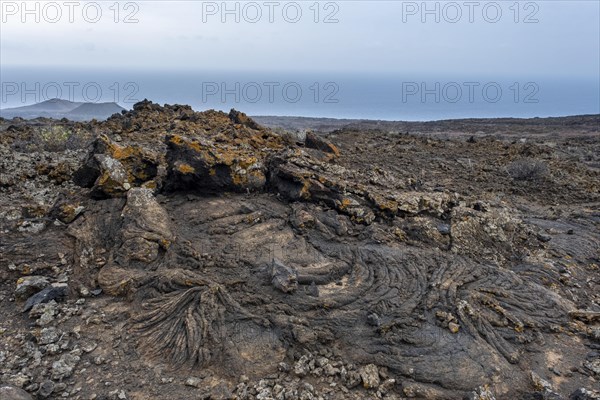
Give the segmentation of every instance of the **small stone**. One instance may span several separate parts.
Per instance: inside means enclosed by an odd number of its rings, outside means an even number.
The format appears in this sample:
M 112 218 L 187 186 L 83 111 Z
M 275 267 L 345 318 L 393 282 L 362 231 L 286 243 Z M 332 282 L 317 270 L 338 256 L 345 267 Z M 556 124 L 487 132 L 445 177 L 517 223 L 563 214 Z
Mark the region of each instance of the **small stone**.
M 86 340 L 81 344 L 81 348 L 85 353 L 89 353 L 93 351 L 97 348 L 98 344 L 92 341 L 88 341 Z
M 394 387 L 396 383 L 396 380 L 394 379 L 387 379 L 378 387 L 378 391 L 383 394 L 386 394 L 391 391 Z
M 15 291 L 15 297 L 22 300 L 26 299 L 47 287 L 49 284 L 48 278 L 41 276 L 30 276 L 26 277 L 22 277 L 17 281 L 17 285 Z
M 441 224 L 437 226 L 437 228 L 438 232 L 443 235 L 450 235 L 450 233 L 451 229 L 449 224 Z
M 308 286 L 308 287 L 306 291 L 309 296 L 314 297 L 319 297 L 319 293 L 320 294 L 318 286 L 316 285 L 314 281 Z
M 600 375 L 600 358 L 597 358 L 593 360 L 588 360 L 584 361 L 583 366 L 587 369 L 594 373 L 596 375 Z
M 291 368 L 290 367 L 287 363 L 283 362 L 281 362 L 278 367 L 279 371 L 284 372 L 289 372 Z
M 330 364 L 328 364 L 323 367 L 323 370 L 326 376 L 334 376 L 339 374 L 340 372 L 340 370 L 332 365 Z
M 68 292 L 68 285 L 63 283 L 64 284 L 54 284 L 45 288 L 41 291 L 30 297 L 27 301 L 23 309 L 23 312 L 26 312 L 30 310 L 37 304 L 46 303 L 52 300 L 57 300 L 62 299 L 67 296 Z
M 357 386 L 361 383 L 361 375 L 356 371 L 345 371 L 345 367 L 342 367 L 341 374 L 340 374 L 347 388 L 351 389 Z
M 67 385 L 66 384 L 61 382 L 62 383 L 57 383 L 54 388 L 54 392 L 60 392 L 64 391 L 67 387 Z
M 496 400 L 495 396 L 493 394 L 487 386 L 483 386 L 485 387 L 480 387 L 475 391 L 468 394 L 465 398 L 465 399 L 472 400 Z
M 544 233 L 539 233 L 537 236 L 538 240 L 545 243 L 546 242 L 548 242 L 553 238 L 549 235 L 543 234 Z
M 24 387 L 31 382 L 31 377 L 27 375 L 26 375 L 22 372 L 17 373 L 19 374 L 8 376 L 8 378 L 3 378 L 6 380 L 4 383 L 12 385 L 19 388 L 23 388 Z
M 71 354 L 79 357 L 83 354 L 83 350 L 79 348 L 75 348 L 69 353 Z
M 453 322 L 450 322 L 448 325 L 449 330 L 454 334 L 458 333 L 459 332 L 460 326 L 457 324 Z
M 379 327 L 381 323 L 380 318 L 376 313 L 372 313 L 367 316 L 367 320 L 368 324 L 375 327 Z
M 52 327 L 50 328 L 46 328 L 42 329 L 37 340 L 38 344 L 43 345 L 55 343 L 59 340 L 59 335 L 60 333 L 56 328 Z
M 299 376 L 302 377 L 307 375 L 310 371 L 309 363 L 309 359 L 308 356 L 304 355 L 295 363 L 294 368 L 294 373 Z
M 29 317 L 33 319 L 37 318 L 36 325 L 41 326 L 46 326 L 53 322 L 58 312 L 57 302 L 53 301 L 47 302 L 49 303 L 38 304 L 33 307 L 29 313 Z
M 65 354 L 57 361 L 52 364 L 52 379 L 57 380 L 61 380 L 71 376 L 75 367 L 79 361 L 81 357 L 75 355 L 69 354 Z
M 38 397 L 45 398 L 49 397 L 53 392 L 55 387 L 55 386 L 54 382 L 50 380 L 45 380 L 40 386 L 38 393 L 37 392 Z
M 201 388 L 203 386 L 203 382 L 202 379 L 195 377 L 190 377 L 185 381 L 185 385 L 188 386 L 197 388 Z
M 34 392 L 38 390 L 39 386 L 37 383 L 33 383 L 25 387 L 25 391 L 30 392 Z
M 377 366 L 373 365 L 374 364 L 369 364 L 369 365 L 362 367 L 359 371 L 360 376 L 362 380 L 363 387 L 367 389 L 374 389 L 378 387 L 380 383 L 379 372 Z
M 569 396 L 569 400 L 600 400 L 600 392 L 596 391 L 591 391 L 584 388 L 580 388 L 575 391 Z
M 312 394 L 313 392 L 314 394 L 314 388 L 310 383 L 306 382 L 305 381 L 302 385 L 302 389 L 307 392 Z
M 46 354 L 51 355 L 55 355 L 60 353 L 61 351 L 60 347 L 56 344 L 50 344 L 46 346 Z
M 104 363 L 106 361 L 104 357 L 100 356 L 98 356 L 94 358 L 93 361 L 95 365 L 100 365 Z
M 537 374 L 535 372 L 531 371 L 530 376 L 536 391 L 541 392 L 552 391 L 552 385 L 547 381 L 543 379 Z

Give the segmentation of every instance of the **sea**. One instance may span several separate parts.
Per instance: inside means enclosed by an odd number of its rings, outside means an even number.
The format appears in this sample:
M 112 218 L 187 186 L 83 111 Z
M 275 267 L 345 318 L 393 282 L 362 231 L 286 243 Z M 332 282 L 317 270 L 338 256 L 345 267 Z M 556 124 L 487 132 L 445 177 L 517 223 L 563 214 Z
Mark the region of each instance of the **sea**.
M 5 66 L 0 69 L 0 109 L 18 107 L 56 98 L 80 102 L 115 102 L 130 110 L 136 102 L 147 99 L 160 104 L 187 104 L 199 111 L 210 109 L 228 111 L 233 108 L 251 115 L 294 116 L 403 121 L 424 121 L 448 119 L 513 117 L 517 118 L 550 117 L 600 113 L 600 77 L 554 76 L 502 76 L 487 74 L 473 76 L 410 74 L 389 72 L 381 73 L 362 72 L 246 71 L 241 64 L 237 70 L 217 71 L 184 69 L 180 70 L 160 70 L 78 69 L 43 68 L 29 67 L 18 68 Z

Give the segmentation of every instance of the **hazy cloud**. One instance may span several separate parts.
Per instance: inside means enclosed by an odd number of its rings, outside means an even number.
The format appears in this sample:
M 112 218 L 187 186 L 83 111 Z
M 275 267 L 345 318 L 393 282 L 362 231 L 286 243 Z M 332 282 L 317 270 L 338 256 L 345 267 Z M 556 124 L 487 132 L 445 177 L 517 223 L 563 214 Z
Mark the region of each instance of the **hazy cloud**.
M 600 46 L 599 1 L 555 1 L 519 2 L 519 12 L 510 8 L 513 2 L 499 2 L 503 16 L 495 23 L 487 21 L 482 13 L 483 7 L 494 2 L 479 2 L 480 6 L 474 10 L 472 24 L 463 2 L 456 2 L 457 7 L 447 7 L 449 2 L 427 2 L 428 10 L 440 9 L 437 15 L 421 8 L 422 2 L 362 1 L 319 2 L 316 8 L 313 2 L 299 2 L 303 16 L 295 23 L 287 22 L 281 9 L 292 2 L 280 2 L 272 14 L 274 21 L 269 23 L 266 2 L 137 1 L 119 3 L 119 12 L 111 8 L 114 2 L 97 2 L 101 7 L 102 17 L 96 24 L 85 20 L 81 11 L 89 2 L 81 2 L 73 13 L 74 22 L 69 22 L 63 2 L 54 2 L 62 7 L 63 17 L 56 23 L 47 22 L 43 10 L 50 2 L 29 2 L 30 11 L 38 3 L 40 22 L 36 23 L 32 14 L 23 15 L 23 10 L 14 11 L 11 2 L 3 0 L 0 33 L 0 54 L 3 66 L 35 66 L 127 67 L 145 69 L 242 69 L 263 70 L 346 71 L 465 74 L 496 74 L 571 75 L 596 78 L 600 67 L 597 50 Z M 235 22 L 235 13 L 224 13 L 223 4 L 231 11 L 238 7 L 239 22 Z M 288 19 L 294 19 L 294 7 L 288 7 Z M 94 17 L 94 7 L 87 6 L 88 18 Z M 260 20 L 254 22 L 257 8 L 262 13 Z M 462 13 L 461 19 L 453 23 L 457 10 Z M 538 22 L 524 23 L 531 14 Z M 328 17 L 338 23 L 323 23 Z M 535 4 L 536 9 L 526 8 L 526 4 Z M 124 23 L 128 17 L 138 23 Z M 488 19 L 494 12 L 488 10 Z

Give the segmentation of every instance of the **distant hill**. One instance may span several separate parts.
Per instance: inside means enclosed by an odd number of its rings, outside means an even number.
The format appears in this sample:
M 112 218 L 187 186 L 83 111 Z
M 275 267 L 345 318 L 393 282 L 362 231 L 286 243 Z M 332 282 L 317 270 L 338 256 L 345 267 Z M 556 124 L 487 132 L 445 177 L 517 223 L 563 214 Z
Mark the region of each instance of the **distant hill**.
M 5 111 L 22 112 L 26 113 L 41 112 L 54 112 L 63 113 L 68 112 L 78 107 L 84 103 L 78 102 L 73 102 L 66 100 L 58 99 L 56 98 L 45 101 L 31 105 L 8 109 Z
M 19 117 L 26 119 L 32 119 L 40 117 L 59 119 L 65 118 L 76 121 L 85 121 L 94 119 L 103 120 L 116 113 L 120 113 L 125 109 L 114 102 L 100 103 L 94 103 L 72 102 L 67 100 L 57 99 L 53 99 L 31 105 L 13 108 L 4 109 L 0 109 L 0 117 L 8 119 Z
M 115 103 L 84 103 L 67 113 L 67 118 L 74 120 L 89 120 L 93 119 L 102 120 L 106 119 L 114 114 L 119 113 L 125 109 Z

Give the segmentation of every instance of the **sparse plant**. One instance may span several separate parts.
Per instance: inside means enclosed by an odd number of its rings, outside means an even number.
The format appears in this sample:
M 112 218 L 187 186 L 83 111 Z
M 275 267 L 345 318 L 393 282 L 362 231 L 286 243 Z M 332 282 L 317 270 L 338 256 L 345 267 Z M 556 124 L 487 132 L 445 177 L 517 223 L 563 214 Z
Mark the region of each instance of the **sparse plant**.
M 62 152 L 68 150 L 78 150 L 86 147 L 92 139 L 92 133 L 77 128 L 63 125 L 44 125 L 40 126 L 32 126 L 31 128 L 18 133 L 10 146 L 16 151 L 26 153 L 41 151 L 56 152 Z
M 541 160 L 530 158 L 523 158 L 515 161 L 508 165 L 507 172 L 512 179 L 520 181 L 536 181 L 545 178 L 549 171 L 547 164 Z
M 71 134 L 71 132 L 63 126 L 57 125 L 49 125 L 41 128 L 38 132 L 38 136 L 40 140 L 43 149 L 49 151 L 59 151 L 63 149 L 65 144 L 67 140 Z

